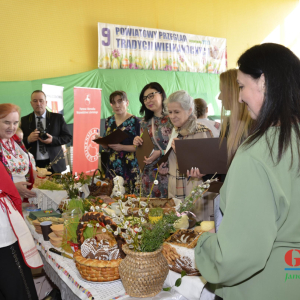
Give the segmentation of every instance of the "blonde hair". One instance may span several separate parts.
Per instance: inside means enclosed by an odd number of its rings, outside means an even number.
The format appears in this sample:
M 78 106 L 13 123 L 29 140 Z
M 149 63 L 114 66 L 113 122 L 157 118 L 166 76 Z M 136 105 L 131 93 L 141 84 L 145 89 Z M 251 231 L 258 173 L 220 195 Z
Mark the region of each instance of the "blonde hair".
M 237 81 L 237 69 L 231 69 L 224 72 L 220 74 L 220 89 L 222 93 L 222 99 L 221 121 L 222 125 L 221 130 L 221 141 L 223 141 L 224 137 L 227 137 L 228 165 L 230 165 L 237 150 L 241 143 L 248 137 L 252 119 L 245 104 L 243 102 L 242 104 L 238 102 L 239 96 L 239 87 Z M 228 111 L 230 111 L 230 116 L 228 116 Z M 227 111 L 225 107 L 229 109 Z

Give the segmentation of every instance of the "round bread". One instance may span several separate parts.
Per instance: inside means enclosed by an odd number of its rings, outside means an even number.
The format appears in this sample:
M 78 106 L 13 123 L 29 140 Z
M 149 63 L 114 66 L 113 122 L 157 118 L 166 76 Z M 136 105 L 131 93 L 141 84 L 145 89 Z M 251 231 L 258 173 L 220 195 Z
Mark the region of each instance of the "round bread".
M 77 240 L 80 247 L 84 241 L 84 238 L 83 233 L 85 229 L 87 226 L 87 222 L 93 221 L 93 220 L 97 222 L 97 223 L 101 223 L 105 225 L 105 226 L 109 224 L 113 231 L 117 231 L 117 226 L 112 220 L 110 217 L 106 216 L 101 212 L 88 212 L 83 215 L 79 221 L 79 225 L 78 225 L 76 233 L 77 235 Z M 119 235 L 115 236 L 114 237 L 116 241 L 120 252 L 121 258 L 125 258 L 125 253 L 123 252 L 122 247 L 126 242 L 125 242 L 124 238 Z

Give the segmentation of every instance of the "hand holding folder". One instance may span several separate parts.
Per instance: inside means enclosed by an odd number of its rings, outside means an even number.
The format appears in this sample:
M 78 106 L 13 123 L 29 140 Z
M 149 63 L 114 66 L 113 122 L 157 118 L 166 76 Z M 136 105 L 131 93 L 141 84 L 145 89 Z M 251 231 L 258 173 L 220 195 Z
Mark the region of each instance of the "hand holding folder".
M 108 144 L 118 144 L 120 143 L 128 137 L 128 134 L 120 129 L 118 127 L 118 129 L 114 131 L 109 135 L 105 137 L 101 138 L 98 138 L 92 141 L 103 146 L 108 147 Z
M 145 130 L 141 136 L 141 137 L 143 141 L 142 145 L 137 147 L 136 150 L 136 157 L 138 161 L 139 167 L 142 172 L 146 164 L 144 160 L 144 157 L 149 157 L 151 154 L 154 148 L 154 146 L 150 136 L 147 129 L 145 129 Z
M 220 138 L 204 138 L 202 139 L 192 139 L 176 140 L 175 143 L 177 160 L 180 173 L 186 174 L 187 170 L 191 170 L 191 167 L 198 168 L 202 174 L 213 174 L 216 172 L 219 174 L 227 174 L 227 142 L 225 138 L 220 146 Z

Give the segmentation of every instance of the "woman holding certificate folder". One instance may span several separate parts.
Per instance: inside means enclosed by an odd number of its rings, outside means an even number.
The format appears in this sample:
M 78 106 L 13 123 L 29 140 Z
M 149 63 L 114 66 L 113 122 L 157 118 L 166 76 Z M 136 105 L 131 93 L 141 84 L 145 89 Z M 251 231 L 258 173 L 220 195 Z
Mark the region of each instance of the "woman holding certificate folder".
M 117 129 L 120 129 L 128 134 L 128 138 L 127 138 L 119 144 L 109 144 L 108 147 L 103 147 L 109 151 L 109 158 L 106 171 L 106 177 L 111 179 L 117 175 L 122 176 L 125 181 L 125 188 L 127 193 L 133 193 L 135 188 L 135 181 L 139 171 L 138 163 L 134 153 L 136 149 L 133 145 L 133 138 L 140 133 L 140 123 L 138 118 L 127 112 L 129 102 L 127 98 L 127 94 L 123 91 L 115 91 L 110 96 L 109 100 L 114 113 L 111 117 L 107 118 L 105 122 L 105 132 L 104 136 L 107 136 Z
M 174 126 L 167 149 L 167 150 L 172 147 L 174 151 L 171 152 L 168 158 L 169 165 L 168 174 L 168 183 L 169 197 L 174 197 L 182 199 L 189 195 L 193 188 L 200 183 L 200 178 L 204 175 L 201 175 L 199 169 L 195 169 L 191 172 L 194 177 L 189 179 L 190 172 L 187 169 L 187 174 L 180 174 L 178 169 L 175 144 L 175 139 L 192 139 L 209 138 L 214 137 L 212 133 L 205 125 L 198 123 L 194 110 L 195 107 L 193 98 L 184 90 L 180 90 L 170 95 L 165 103 L 168 109 L 170 119 Z
M 143 171 L 142 180 L 142 191 L 145 196 L 148 196 L 156 176 L 156 164 L 164 153 L 169 140 L 169 136 L 172 130 L 173 126 L 166 113 L 164 107 L 163 102 L 166 98 L 166 93 L 160 84 L 156 82 L 153 82 L 146 85 L 142 90 L 139 98 L 142 105 L 140 112 L 144 117 L 141 123 L 141 135 L 144 130 L 148 130 L 150 136 L 154 145 L 154 151 L 149 157 L 145 157 L 145 161 L 146 165 Z M 164 198 L 168 197 L 168 177 L 157 173 L 158 184 L 154 186 L 151 197 Z M 138 146 L 142 145 L 143 141 L 141 137 L 137 136 L 134 140 L 134 145 Z

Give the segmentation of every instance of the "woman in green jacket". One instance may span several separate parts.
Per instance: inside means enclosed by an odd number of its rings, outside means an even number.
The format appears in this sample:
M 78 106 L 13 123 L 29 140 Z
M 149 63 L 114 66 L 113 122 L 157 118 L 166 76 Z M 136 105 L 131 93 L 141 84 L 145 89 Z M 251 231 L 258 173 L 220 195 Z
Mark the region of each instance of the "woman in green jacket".
M 197 267 L 206 280 L 217 285 L 216 294 L 227 300 L 265 300 L 300 299 L 300 133 L 300 61 L 289 49 L 281 45 L 269 43 L 255 46 L 247 50 L 238 60 L 239 69 L 237 79 L 240 89 L 239 102 L 245 103 L 255 124 L 250 136 L 238 150 L 232 162 L 221 192 L 220 207 L 224 216 L 217 233 L 205 233 L 199 238 L 195 253 Z

